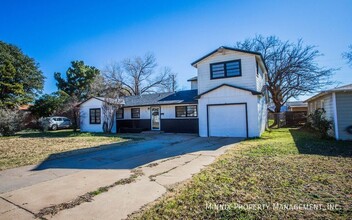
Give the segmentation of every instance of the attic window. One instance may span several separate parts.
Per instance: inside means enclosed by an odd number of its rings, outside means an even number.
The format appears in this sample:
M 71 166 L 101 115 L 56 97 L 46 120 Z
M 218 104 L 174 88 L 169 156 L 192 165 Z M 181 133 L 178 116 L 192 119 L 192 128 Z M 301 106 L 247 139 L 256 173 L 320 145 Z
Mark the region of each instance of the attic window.
M 234 60 L 232 61 L 222 62 L 210 64 L 211 79 L 216 79 L 232 77 L 236 77 L 241 76 L 241 60 Z

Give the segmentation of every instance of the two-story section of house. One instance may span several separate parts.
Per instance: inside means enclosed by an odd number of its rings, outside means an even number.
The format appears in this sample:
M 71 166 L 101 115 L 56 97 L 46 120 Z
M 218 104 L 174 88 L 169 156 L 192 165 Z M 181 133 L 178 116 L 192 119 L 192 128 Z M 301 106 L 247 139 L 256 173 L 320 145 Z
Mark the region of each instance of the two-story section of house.
M 260 53 L 235 49 L 227 47 L 221 47 L 206 55 L 191 64 L 197 69 L 197 76 L 190 79 L 191 85 L 191 90 L 163 93 L 158 93 L 124 97 L 123 106 L 116 113 L 116 122 L 114 126 L 115 132 L 138 132 L 148 130 L 184 133 L 195 133 L 202 137 L 257 137 L 261 135 L 265 128 L 267 116 L 266 91 L 265 87 L 267 68 Z M 98 132 L 102 131 L 103 116 L 102 105 L 105 97 L 93 97 L 80 104 L 81 118 L 81 131 L 91 131 Z
M 267 69 L 261 54 L 255 52 L 247 51 L 226 47 L 221 47 L 216 50 L 193 62 L 192 65 L 197 68 L 198 107 L 199 121 L 199 133 L 200 137 L 215 136 L 242 137 L 259 137 L 265 129 L 267 118 L 266 89 L 265 89 Z

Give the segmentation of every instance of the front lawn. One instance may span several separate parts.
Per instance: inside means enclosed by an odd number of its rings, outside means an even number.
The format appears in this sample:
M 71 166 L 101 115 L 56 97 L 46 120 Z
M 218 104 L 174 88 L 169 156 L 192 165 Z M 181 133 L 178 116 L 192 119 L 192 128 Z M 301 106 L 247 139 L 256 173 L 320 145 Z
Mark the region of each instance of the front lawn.
M 246 140 L 230 150 L 211 165 L 195 176 L 188 182 L 171 190 L 162 198 L 142 211 L 130 217 L 140 219 L 212 219 L 216 218 L 229 219 L 350 219 L 352 214 L 352 142 L 346 142 L 330 140 L 321 140 L 315 132 L 310 130 L 282 128 L 267 132 L 259 139 Z
M 130 137 L 118 136 L 115 134 L 86 133 L 74 132 L 70 130 L 60 130 L 58 131 L 52 131 L 43 133 L 41 132 L 23 132 L 11 137 L 0 137 L 0 170 L 27 165 L 36 164 L 46 159 L 49 155 L 64 152 L 71 153 L 79 149 L 90 148 L 108 144 L 124 142 L 134 139 Z M 60 157 L 60 154 L 55 155 Z M 65 154 L 61 154 L 62 157 Z

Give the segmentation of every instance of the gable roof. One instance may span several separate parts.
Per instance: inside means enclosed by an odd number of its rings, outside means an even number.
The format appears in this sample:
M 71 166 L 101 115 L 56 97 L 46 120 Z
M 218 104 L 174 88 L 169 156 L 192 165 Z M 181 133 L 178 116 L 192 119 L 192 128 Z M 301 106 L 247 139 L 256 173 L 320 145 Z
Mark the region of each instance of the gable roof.
M 217 89 L 224 86 L 228 86 L 229 87 L 238 89 L 243 90 L 249 92 L 251 92 L 253 96 L 254 95 L 260 95 L 263 93 L 254 90 L 248 89 L 241 87 L 236 86 L 228 84 L 222 84 L 218 86 L 207 91 L 200 94 L 196 97 L 197 99 L 204 95 Z
M 201 61 L 212 55 L 217 52 L 221 51 L 223 49 L 230 50 L 232 51 L 245 53 L 254 55 L 259 56 L 262 61 L 267 72 L 268 72 L 268 69 L 261 53 L 252 51 L 245 50 L 234 48 L 229 47 L 225 46 L 222 46 L 217 49 L 209 53 L 202 57 L 191 63 L 192 66 L 194 66 Z
M 147 94 L 134 96 L 130 96 L 122 97 L 121 100 L 121 104 L 125 107 L 149 106 L 154 105 L 158 105 L 181 104 L 195 104 L 199 101 L 196 100 L 197 92 L 198 94 L 197 90 L 182 90 L 184 91 L 172 92 L 161 93 Z M 79 106 L 91 99 L 96 99 L 103 102 L 110 99 L 107 99 L 103 97 L 94 97 L 94 96 L 89 98 L 77 105 L 78 106 Z
M 345 86 L 338 87 L 331 89 L 322 91 L 319 93 L 304 101 L 305 102 L 307 102 L 315 99 L 328 94 L 335 92 L 343 92 L 352 91 L 352 84 L 347 84 L 349 85 L 343 85 Z
M 92 99 L 96 99 L 103 102 L 114 102 L 118 100 L 119 99 L 115 100 L 111 98 L 109 98 L 101 97 L 92 96 L 83 101 L 76 105 L 79 106 L 88 101 Z M 122 97 L 120 100 L 121 105 L 122 104 L 124 104 L 124 100 Z
M 155 105 L 181 104 L 188 104 L 197 103 L 197 100 L 195 98 L 197 95 L 197 90 L 186 90 L 182 91 L 174 92 L 162 93 L 148 94 L 137 96 L 130 96 L 124 97 L 125 103 L 124 107 L 146 106 Z

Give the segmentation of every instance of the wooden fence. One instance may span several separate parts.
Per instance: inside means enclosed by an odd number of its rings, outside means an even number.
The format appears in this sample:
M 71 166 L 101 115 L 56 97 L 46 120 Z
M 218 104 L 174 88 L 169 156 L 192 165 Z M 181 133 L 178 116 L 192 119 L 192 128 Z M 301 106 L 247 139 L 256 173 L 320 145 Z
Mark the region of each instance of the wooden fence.
M 280 128 L 281 127 L 287 126 L 288 127 L 299 126 L 304 125 L 307 121 L 307 112 L 305 111 L 297 111 L 293 112 L 286 112 L 274 113 L 270 112 L 268 115 L 268 119 L 275 120 L 275 118 L 278 123 L 276 126 Z

